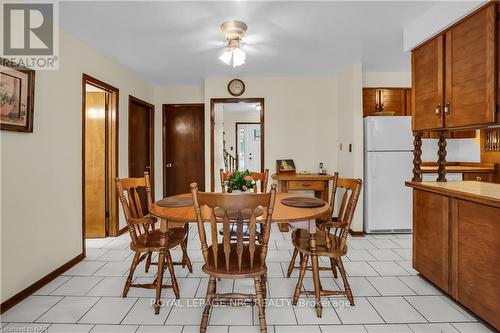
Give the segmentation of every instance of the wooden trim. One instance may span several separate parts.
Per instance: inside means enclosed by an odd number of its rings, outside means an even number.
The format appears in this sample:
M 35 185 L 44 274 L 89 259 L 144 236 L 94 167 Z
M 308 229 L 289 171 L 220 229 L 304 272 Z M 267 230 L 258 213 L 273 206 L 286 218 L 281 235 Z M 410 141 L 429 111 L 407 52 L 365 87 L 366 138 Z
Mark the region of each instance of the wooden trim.
M 364 232 L 362 231 L 354 231 L 351 229 L 349 229 L 349 234 L 353 237 L 364 237 Z
M 121 228 L 118 233 L 118 236 L 123 234 L 127 232 L 128 230 L 128 226 L 124 226 L 126 227 Z
M 149 171 L 151 186 L 153 190 L 151 191 L 153 203 L 155 196 L 155 185 L 155 144 L 154 146 L 155 137 L 154 133 L 155 127 L 155 106 L 152 104 L 131 95 L 129 95 L 128 102 L 128 109 L 129 125 L 130 123 L 130 107 L 131 103 L 139 104 L 149 109 L 149 125 L 150 131 L 149 129 L 150 150 L 149 148 L 150 167 Z M 130 171 L 131 158 L 130 143 L 129 139 L 128 150 L 128 168 Z M 130 130 L 130 126 L 128 126 L 128 138 L 132 137 Z
M 82 253 L 85 258 L 86 253 L 85 240 L 85 142 L 86 138 L 85 133 L 85 124 L 86 116 L 85 118 L 86 104 L 85 105 L 86 97 L 86 83 L 90 84 L 112 93 L 116 94 L 116 130 L 115 137 L 116 147 L 114 168 L 118 174 L 119 148 L 119 142 L 118 138 L 119 128 L 119 89 L 93 77 L 84 73 L 82 75 L 82 152 L 82 194 Z M 117 236 L 118 232 L 118 199 L 115 202 L 115 209 L 116 215 L 112 220 L 113 226 L 110 225 L 111 236 Z
M 261 135 L 261 171 L 259 172 L 264 172 L 265 165 L 264 158 L 265 128 L 265 120 L 264 113 L 265 107 L 264 98 L 211 98 L 210 101 L 210 176 L 211 192 L 215 191 L 215 160 L 214 155 L 215 151 L 214 147 L 215 139 L 214 127 L 215 113 L 215 103 L 238 103 L 242 102 L 251 103 L 260 103 L 261 107 L 260 113 Z
M 238 125 L 241 124 L 261 124 L 258 122 L 235 122 L 235 149 L 236 166 L 237 170 L 239 166 L 238 151 Z M 260 152 L 260 157 L 261 161 L 264 157 L 262 152 Z M 262 163 L 261 162 L 261 167 L 262 167 Z
M 204 124 L 203 129 L 203 137 L 205 134 L 205 103 L 177 103 L 173 104 L 162 104 L 162 172 L 163 184 L 162 193 L 164 198 L 166 195 L 166 190 L 167 180 L 165 176 L 166 153 L 165 144 L 165 137 L 166 131 L 165 127 L 166 123 L 165 110 L 168 107 L 188 107 L 192 106 L 199 107 L 203 107 L 203 120 Z M 204 142 L 202 149 L 203 149 L 203 155 L 205 160 L 205 137 Z M 203 177 L 206 178 L 204 172 Z
M 59 267 L 34 283 L 21 291 L 0 304 L 0 314 L 1 314 L 8 310 L 41 288 L 72 267 L 81 261 L 85 258 L 85 254 L 81 253 L 69 261 Z

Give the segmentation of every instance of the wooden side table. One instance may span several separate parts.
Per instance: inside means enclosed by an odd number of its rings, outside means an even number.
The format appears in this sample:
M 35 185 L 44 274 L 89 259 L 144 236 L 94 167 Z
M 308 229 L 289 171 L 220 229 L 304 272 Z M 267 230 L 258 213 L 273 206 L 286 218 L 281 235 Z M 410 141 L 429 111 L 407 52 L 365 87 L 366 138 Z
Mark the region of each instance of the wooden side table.
M 329 198 L 329 181 L 334 179 L 334 176 L 329 174 L 323 175 L 315 173 L 308 174 L 286 173 L 278 173 L 271 176 L 273 179 L 278 181 L 278 189 L 280 192 L 287 193 L 294 190 L 303 190 L 314 191 L 316 197 L 328 202 Z M 288 232 L 288 224 L 282 223 L 278 224 L 280 231 L 284 232 Z

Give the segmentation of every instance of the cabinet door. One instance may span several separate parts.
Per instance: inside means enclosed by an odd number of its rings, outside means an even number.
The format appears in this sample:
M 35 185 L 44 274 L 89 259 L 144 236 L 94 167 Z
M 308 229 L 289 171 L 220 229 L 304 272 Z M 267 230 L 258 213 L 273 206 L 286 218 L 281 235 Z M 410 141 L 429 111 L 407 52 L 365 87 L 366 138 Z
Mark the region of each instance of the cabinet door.
M 451 241 L 452 257 L 451 270 L 452 294 L 458 301 L 485 320 L 498 329 L 500 328 L 500 317 L 498 311 L 500 307 L 500 289 L 498 285 L 500 277 L 500 225 L 499 221 L 500 209 L 466 201 L 453 199 L 452 204 L 453 208 L 451 228 L 452 242 Z
M 363 117 L 369 116 L 378 111 L 378 89 L 372 88 L 363 88 Z
M 444 128 L 442 111 L 443 101 L 444 80 L 443 76 L 444 54 L 444 36 L 440 35 L 416 49 L 412 53 L 412 78 L 413 84 L 412 94 L 413 131 Z
M 485 124 L 495 122 L 496 103 L 495 86 L 495 55 L 497 46 L 495 41 L 496 13 L 495 5 L 490 5 L 451 28 L 446 34 L 446 70 L 445 99 L 446 107 L 444 111 L 446 127 L 459 127 Z
M 382 111 L 393 112 L 395 116 L 402 116 L 406 115 L 405 104 L 405 89 L 393 88 L 384 88 L 380 90 L 380 107 Z
M 442 289 L 447 292 L 449 291 L 449 263 L 449 253 L 448 249 L 449 243 L 449 221 L 448 217 L 449 205 L 449 201 L 448 197 L 421 190 L 414 190 L 413 195 L 413 267 L 425 277 Z
M 484 173 L 464 173 L 463 176 L 463 180 L 481 181 L 484 182 L 494 182 L 494 173 L 488 173 L 482 172 Z

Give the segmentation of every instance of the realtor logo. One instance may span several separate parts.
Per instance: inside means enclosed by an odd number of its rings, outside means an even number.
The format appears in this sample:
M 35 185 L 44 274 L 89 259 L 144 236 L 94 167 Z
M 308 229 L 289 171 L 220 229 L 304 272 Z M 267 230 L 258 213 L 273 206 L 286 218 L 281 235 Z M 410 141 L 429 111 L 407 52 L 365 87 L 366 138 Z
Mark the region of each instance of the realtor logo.
M 16 64 L 34 69 L 57 69 L 57 39 L 58 35 L 56 2 L 48 2 L 46 3 L 5 3 L 2 5 L 3 31 L 3 49 L 1 53 L 2 57 Z

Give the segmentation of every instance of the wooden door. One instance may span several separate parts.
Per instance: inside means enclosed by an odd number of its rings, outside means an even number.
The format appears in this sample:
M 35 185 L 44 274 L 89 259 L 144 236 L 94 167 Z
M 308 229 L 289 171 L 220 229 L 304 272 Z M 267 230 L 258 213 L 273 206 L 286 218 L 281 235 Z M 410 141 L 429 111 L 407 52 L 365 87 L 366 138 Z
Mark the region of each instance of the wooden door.
M 149 172 L 153 190 L 154 188 L 154 106 L 151 104 L 129 95 L 129 127 L 128 148 L 129 170 L 129 177 L 136 178 L 140 178 L 144 177 L 144 172 Z M 138 190 L 144 215 L 148 213 L 147 207 L 147 197 L 144 187 Z M 154 200 L 154 191 L 151 192 Z
M 182 193 L 186 193 L 190 191 L 190 183 L 194 182 L 198 183 L 198 189 L 205 189 L 204 122 L 204 104 L 181 104 L 179 105 L 163 105 L 163 167 L 164 189 L 164 196 L 170 196 Z
M 106 237 L 106 157 L 106 123 L 105 119 L 106 109 L 106 92 L 86 92 L 85 99 L 85 149 L 84 172 L 85 181 L 84 185 L 85 189 L 85 209 L 84 213 L 85 217 L 85 233 L 86 237 Z
M 432 129 L 438 129 L 444 127 L 442 109 L 443 111 L 444 73 L 444 36 L 440 35 L 416 49 L 412 53 L 412 98 L 413 130 L 418 131 Z
M 486 124 L 495 122 L 496 103 L 495 88 L 495 54 L 498 47 L 495 35 L 496 14 L 494 5 L 490 5 L 471 16 L 450 29 L 446 34 L 446 82 L 445 99 L 446 103 L 445 116 L 446 127 L 459 127 Z
M 452 259 L 451 270 L 452 294 L 457 300 L 496 328 L 500 328 L 500 317 L 497 312 L 500 307 L 500 289 L 498 285 L 500 274 L 500 257 L 498 253 L 500 249 L 500 225 L 499 221 L 500 209 L 466 201 L 453 199 L 456 214 L 452 214 Z
M 413 190 L 413 267 L 424 276 L 446 292 L 449 290 L 449 283 L 448 279 L 449 275 L 449 253 L 448 249 L 449 241 L 449 221 L 448 217 L 449 207 L 449 201 L 448 197 L 421 190 Z

